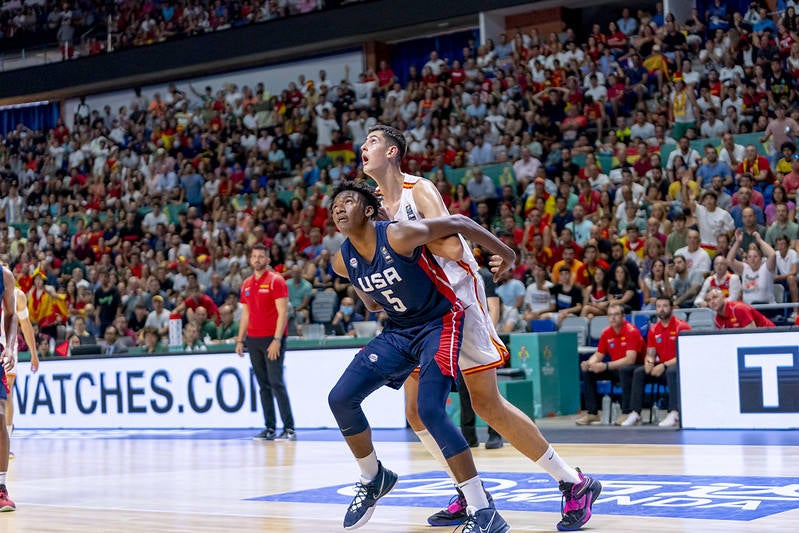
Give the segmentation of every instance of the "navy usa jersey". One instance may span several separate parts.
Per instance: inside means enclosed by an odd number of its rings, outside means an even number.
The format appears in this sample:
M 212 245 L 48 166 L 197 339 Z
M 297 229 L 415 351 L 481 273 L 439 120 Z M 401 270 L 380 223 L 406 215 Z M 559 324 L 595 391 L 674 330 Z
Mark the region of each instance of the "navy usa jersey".
M 385 309 L 391 323 L 399 327 L 415 326 L 439 319 L 449 311 L 458 300 L 443 270 L 425 245 L 416 249 L 412 257 L 405 257 L 397 253 L 391 248 L 386 235 L 386 229 L 392 222 L 382 221 L 375 223 L 376 233 L 376 249 L 374 258 L 370 261 L 360 255 L 348 238 L 342 245 L 340 250 L 351 281 L 354 286 L 369 296 Z

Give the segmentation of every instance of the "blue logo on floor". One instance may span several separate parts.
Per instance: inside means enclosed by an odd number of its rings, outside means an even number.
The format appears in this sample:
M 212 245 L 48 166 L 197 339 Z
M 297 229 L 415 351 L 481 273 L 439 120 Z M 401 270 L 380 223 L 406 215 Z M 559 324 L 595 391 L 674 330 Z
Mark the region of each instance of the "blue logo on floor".
M 603 491 L 594 505 L 594 512 L 600 514 L 676 518 L 748 521 L 799 508 L 799 478 L 731 477 L 701 476 L 637 475 L 603 475 L 598 476 L 603 485 Z M 555 483 L 545 474 L 488 472 L 480 474 L 499 510 L 542 512 L 556 512 L 560 510 L 561 495 Z M 443 507 L 454 493 L 451 482 L 436 471 L 400 477 L 397 487 L 381 501 L 381 505 L 439 508 Z M 322 503 L 348 505 L 354 495 L 354 485 L 344 485 L 264 496 L 249 499 L 255 501 Z

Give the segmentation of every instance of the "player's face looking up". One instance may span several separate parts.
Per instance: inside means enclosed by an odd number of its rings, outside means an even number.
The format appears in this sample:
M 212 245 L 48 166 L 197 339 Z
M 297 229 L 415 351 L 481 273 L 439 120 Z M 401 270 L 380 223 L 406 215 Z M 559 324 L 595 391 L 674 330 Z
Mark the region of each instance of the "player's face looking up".
M 334 198 L 331 209 L 333 220 L 336 226 L 341 233 L 348 236 L 354 228 L 362 227 L 373 214 L 373 207 L 367 206 L 362 195 L 354 191 L 343 191 Z
M 368 174 L 370 170 L 375 170 L 387 164 L 388 162 L 397 158 L 399 154 L 399 150 L 396 146 L 387 144 L 383 132 L 379 131 L 374 131 L 368 135 L 361 147 L 364 172 Z

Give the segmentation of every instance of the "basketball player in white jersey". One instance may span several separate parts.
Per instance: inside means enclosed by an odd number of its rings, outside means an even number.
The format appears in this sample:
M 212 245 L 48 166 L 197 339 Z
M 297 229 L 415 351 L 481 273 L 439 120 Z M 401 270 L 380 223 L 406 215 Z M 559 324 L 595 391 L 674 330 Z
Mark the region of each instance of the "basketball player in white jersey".
M 6 482 L 9 460 L 9 450 L 10 442 L 5 420 L 6 400 L 8 393 L 6 378 L 6 373 L 14 368 L 16 364 L 16 354 L 14 350 L 4 344 L 0 357 L 2 361 L 2 371 L 0 371 L 0 415 L 0 423 L 0 511 L 15 511 L 15 503 L 9 499 Z M 17 339 L 17 332 L 16 305 L 14 292 L 15 286 L 15 280 L 11 271 L 4 267 L 0 267 L 1 274 L 0 283 L 1 306 L 3 311 L 8 310 L 10 311 L 3 313 L 2 324 L 2 330 L 9 339 Z
M 458 235 L 448 239 L 459 239 L 463 252 L 463 259 L 457 262 L 437 257 L 459 299 L 467 306 L 464 322 L 464 332 L 459 364 L 476 413 L 521 452 L 535 462 L 558 482 L 564 497 L 562 520 L 556 525 L 560 531 L 579 530 L 590 519 L 592 503 L 600 495 L 601 483 L 569 466 L 550 446 L 531 419 L 502 397 L 497 386 L 496 368 L 503 366 L 509 354 L 497 335 L 490 317 L 482 282 L 477 272 L 479 268 L 466 242 Z M 403 173 L 400 166 L 407 144 L 401 132 L 388 126 L 376 125 L 371 128 L 361 149 L 364 172 L 377 182 L 386 214 L 393 220 L 409 220 L 447 216 L 449 212 L 434 184 L 428 180 Z M 417 411 L 418 376 L 413 375 L 405 383 L 406 417 L 423 444 L 454 480 L 440 449 L 419 418 Z M 448 507 L 430 517 L 427 523 L 443 526 L 460 524 L 466 519 L 465 500 L 460 493 Z
M 15 293 L 16 315 L 18 326 L 22 333 L 30 353 L 30 367 L 32 374 L 38 371 L 39 361 L 33 328 L 31 321 L 30 321 L 26 294 L 19 287 L 15 287 L 14 292 Z M 5 420 L 8 433 L 10 438 L 13 431 L 13 418 L 14 414 L 13 395 L 13 389 L 16 376 L 16 364 L 10 370 L 6 371 L 6 375 L 9 389 L 5 412 L 6 419 Z M 5 331 L 0 338 L 0 344 L 13 351 L 15 363 L 18 358 L 18 343 L 16 338 L 8 340 L 5 335 Z M 5 315 L 5 308 L 3 312 Z

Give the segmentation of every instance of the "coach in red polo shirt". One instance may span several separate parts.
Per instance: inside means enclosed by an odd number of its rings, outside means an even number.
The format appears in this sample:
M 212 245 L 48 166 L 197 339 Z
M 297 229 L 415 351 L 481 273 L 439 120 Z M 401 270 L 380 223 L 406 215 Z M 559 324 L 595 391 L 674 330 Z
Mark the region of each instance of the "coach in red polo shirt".
M 727 300 L 720 289 L 714 288 L 707 292 L 706 301 L 709 308 L 716 312 L 715 325 L 717 329 L 751 328 L 768 327 L 775 327 L 774 323 L 764 316 L 758 311 L 748 304 L 739 301 Z
M 254 244 L 251 249 L 249 261 L 254 273 L 242 283 L 240 297 L 242 311 L 236 348 L 236 353 L 242 357 L 245 338 L 254 373 L 258 381 L 265 422 L 265 430 L 256 435 L 255 439 L 272 440 L 296 440 L 295 428 L 289 399 L 283 376 L 283 370 L 285 354 L 288 310 L 288 289 L 284 278 L 267 269 L 270 260 L 264 244 Z M 283 424 L 283 430 L 280 436 L 276 436 L 276 426 L 275 399 L 277 402 Z
M 622 368 L 631 365 L 639 364 L 643 361 L 644 345 L 643 339 L 637 328 L 625 320 L 622 306 L 613 303 L 608 310 L 609 326 L 602 332 L 596 352 L 588 360 L 581 362 L 584 398 L 586 412 L 575 421 L 579 425 L 586 425 L 599 421 L 597 401 L 597 381 L 609 380 L 615 383 L 620 382 L 620 373 Z M 631 379 L 629 384 L 622 383 L 622 409 L 629 409 Z M 606 355 L 610 355 L 610 361 L 605 361 Z
M 677 425 L 679 421 L 679 402 L 680 396 L 676 349 L 679 332 L 691 329 L 688 323 L 673 316 L 673 303 L 671 297 L 661 296 L 656 299 L 656 313 L 658 320 L 649 330 L 647 340 L 647 348 L 644 366 L 638 368 L 634 371 L 631 392 L 631 406 L 632 410 L 622 425 L 629 426 L 640 423 L 643 404 L 644 387 L 647 382 L 658 383 L 667 383 L 669 390 L 669 413 L 660 423 L 660 427 L 669 427 Z

